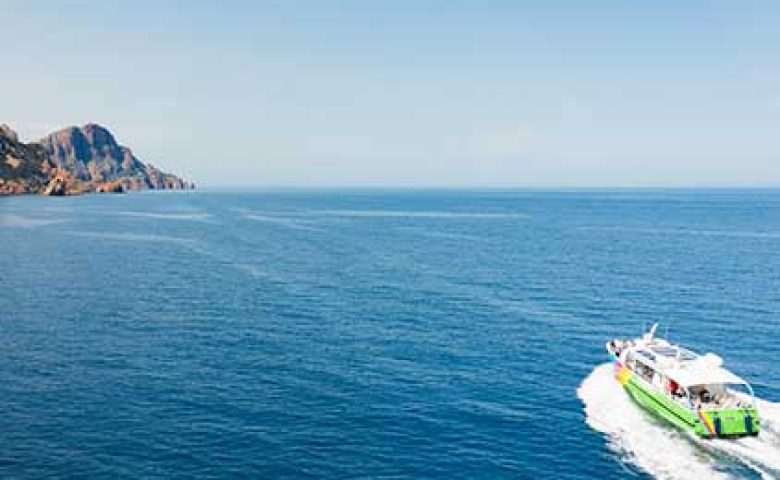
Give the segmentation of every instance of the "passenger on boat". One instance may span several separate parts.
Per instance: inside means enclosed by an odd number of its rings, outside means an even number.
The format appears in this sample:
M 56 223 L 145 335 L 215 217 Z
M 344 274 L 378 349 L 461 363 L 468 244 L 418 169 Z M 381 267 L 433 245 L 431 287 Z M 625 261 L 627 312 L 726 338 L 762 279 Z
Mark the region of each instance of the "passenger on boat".
M 701 391 L 701 392 L 700 396 L 703 403 L 709 403 L 714 401 L 713 397 L 711 393 L 706 388 Z
M 612 340 L 609 344 L 609 349 L 613 352 L 616 357 L 620 357 L 623 352 L 627 347 L 628 342 L 624 340 Z
M 668 385 L 668 391 L 671 396 L 676 399 L 683 399 L 685 396 L 685 392 L 677 382 L 669 378 Z
M 696 387 L 691 389 L 691 393 L 692 399 L 697 408 L 709 408 L 721 406 L 721 401 L 724 400 L 716 391 L 713 391 L 706 387 Z

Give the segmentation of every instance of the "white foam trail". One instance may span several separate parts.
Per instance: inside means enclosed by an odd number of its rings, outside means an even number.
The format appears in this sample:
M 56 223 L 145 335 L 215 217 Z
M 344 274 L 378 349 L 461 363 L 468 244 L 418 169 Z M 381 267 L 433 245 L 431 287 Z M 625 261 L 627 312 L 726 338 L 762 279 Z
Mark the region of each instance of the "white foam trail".
M 11 227 L 32 228 L 40 226 L 51 225 L 67 221 L 63 219 L 53 219 L 33 218 L 12 214 L 2 214 L 0 217 L 0 227 Z
M 578 389 L 578 395 L 585 405 L 586 421 L 593 428 L 607 435 L 609 447 L 619 455 L 622 460 L 639 468 L 660 479 L 670 480 L 687 479 L 709 479 L 730 478 L 725 473 L 717 471 L 717 464 L 715 460 L 701 451 L 672 428 L 664 428 L 653 421 L 650 417 L 631 401 L 627 394 L 614 378 L 612 364 L 603 364 L 596 368 L 584 381 Z
M 244 218 L 260 222 L 263 222 L 286 227 L 295 229 L 317 231 L 320 229 L 301 222 L 281 217 L 272 216 L 257 214 L 244 214 Z
M 408 211 L 386 210 L 310 210 L 305 213 L 315 215 L 326 215 L 330 216 L 380 218 L 388 217 L 407 218 L 455 219 L 529 219 L 530 215 L 522 213 L 510 212 L 466 212 L 444 211 Z
M 157 219 L 168 220 L 181 220 L 204 221 L 208 220 L 211 216 L 210 214 L 203 212 L 188 212 L 184 211 L 178 212 L 152 212 L 130 211 L 120 211 L 116 212 L 111 212 L 112 215 L 120 215 L 133 217 Z
M 594 369 L 578 388 L 578 395 L 585 405 L 586 421 L 593 428 L 607 435 L 610 448 L 620 455 L 621 460 L 634 465 L 657 478 L 669 480 L 731 478 L 719 468 L 724 466 L 713 453 L 725 454 L 758 473 L 765 479 L 780 479 L 780 404 L 758 400 L 758 404 L 762 425 L 760 436 L 728 440 L 704 440 L 693 435 L 689 437 L 670 426 L 658 423 L 630 399 L 628 395 L 613 377 L 613 364 L 603 364 Z
M 709 230 L 687 229 L 682 228 L 678 229 L 648 228 L 636 227 L 608 226 L 583 226 L 577 227 L 579 230 L 602 231 L 631 232 L 653 234 L 684 235 L 695 236 L 709 236 L 747 238 L 776 239 L 780 239 L 780 232 L 766 232 L 746 231 L 732 230 L 728 231 L 716 230 Z
M 762 431 L 771 433 L 779 446 L 780 444 L 780 403 L 770 402 L 758 399 L 757 404 L 760 415 L 762 418 Z
M 722 452 L 742 461 L 756 470 L 766 479 L 780 479 L 780 404 L 766 401 L 758 400 L 757 404 L 761 421 L 761 431 L 758 437 L 751 437 L 729 440 L 722 440 L 707 442 L 712 449 Z
M 426 237 L 457 240 L 469 240 L 467 241 L 478 240 L 482 238 L 477 235 L 460 233 L 456 233 L 433 230 L 428 228 L 410 227 L 398 227 L 398 231 L 405 232 L 412 234 Z
M 114 232 L 103 232 L 77 231 L 62 231 L 66 234 L 111 241 L 129 242 L 136 243 L 142 242 L 145 243 L 167 243 L 179 245 L 195 249 L 204 245 L 199 240 L 188 238 L 154 234 Z

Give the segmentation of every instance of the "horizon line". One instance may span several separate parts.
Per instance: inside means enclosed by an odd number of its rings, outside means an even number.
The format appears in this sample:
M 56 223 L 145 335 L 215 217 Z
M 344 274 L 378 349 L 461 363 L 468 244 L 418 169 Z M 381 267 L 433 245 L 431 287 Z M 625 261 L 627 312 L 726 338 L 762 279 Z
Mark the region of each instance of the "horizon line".
M 543 185 L 533 184 L 517 184 L 513 185 L 493 184 L 377 184 L 370 183 L 364 184 L 340 184 L 334 183 L 312 184 L 207 184 L 196 182 L 196 190 L 213 190 L 268 189 L 291 190 L 313 190 L 320 189 L 331 190 L 335 189 L 356 190 L 381 189 L 390 190 L 780 190 L 780 184 L 763 185 L 749 184 L 745 185 L 729 184 L 695 185 L 697 184 L 667 185 L 580 185 L 556 184 Z

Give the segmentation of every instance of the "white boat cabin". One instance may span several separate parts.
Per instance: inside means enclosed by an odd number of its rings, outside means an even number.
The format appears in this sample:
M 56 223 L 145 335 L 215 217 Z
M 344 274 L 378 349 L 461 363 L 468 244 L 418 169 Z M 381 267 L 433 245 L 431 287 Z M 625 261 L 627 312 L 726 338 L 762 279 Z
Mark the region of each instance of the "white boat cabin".
M 609 343 L 610 350 L 631 370 L 643 380 L 687 408 L 711 410 L 744 408 L 756 405 L 752 388 L 746 381 L 722 367 L 722 358 L 711 353 L 701 356 L 692 351 L 659 338 L 654 337 L 655 327 L 640 339 L 632 341 L 624 341 L 616 340 Z

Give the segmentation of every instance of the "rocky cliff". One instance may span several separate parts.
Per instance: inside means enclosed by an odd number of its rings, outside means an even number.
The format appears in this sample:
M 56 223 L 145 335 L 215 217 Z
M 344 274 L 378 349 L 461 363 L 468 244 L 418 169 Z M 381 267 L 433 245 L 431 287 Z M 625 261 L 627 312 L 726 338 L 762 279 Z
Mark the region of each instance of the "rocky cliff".
M 59 169 L 69 172 L 79 181 L 97 185 L 109 182 L 119 182 L 125 190 L 160 189 L 177 189 L 192 188 L 192 184 L 174 175 L 163 172 L 151 165 L 142 162 L 136 158 L 128 147 L 119 145 L 111 133 L 105 128 L 95 124 L 88 124 L 82 127 L 69 127 L 50 134 L 39 141 L 51 162 Z
M 162 171 L 137 159 L 129 148 L 120 145 L 106 128 L 95 124 L 88 124 L 82 127 L 68 127 L 53 133 L 34 143 L 26 144 L 19 142 L 18 137 L 11 129 L 4 125 L 0 129 L 0 162 L 4 162 L 0 167 L 0 194 L 29 193 L 41 193 L 49 195 L 61 195 L 91 192 L 117 192 L 148 189 L 179 189 L 194 188 L 193 184 L 174 175 Z
M 42 147 L 36 144 L 25 144 L 19 141 L 17 134 L 8 125 L 2 124 L 0 128 L 0 195 L 35 193 L 41 191 L 49 180 L 51 165 L 47 160 Z

